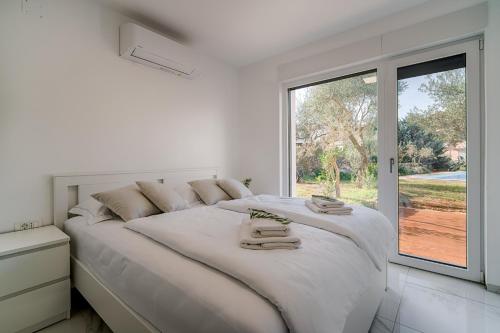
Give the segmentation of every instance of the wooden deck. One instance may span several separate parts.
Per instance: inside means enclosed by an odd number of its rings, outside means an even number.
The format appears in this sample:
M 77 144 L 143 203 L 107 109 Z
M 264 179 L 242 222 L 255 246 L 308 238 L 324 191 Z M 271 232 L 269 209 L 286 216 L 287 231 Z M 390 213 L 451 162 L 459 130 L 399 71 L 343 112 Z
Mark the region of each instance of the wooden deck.
M 400 207 L 399 240 L 399 250 L 401 254 L 406 254 L 460 266 L 466 267 L 466 214 L 462 212 L 447 212 L 424 209 L 417 209 Z

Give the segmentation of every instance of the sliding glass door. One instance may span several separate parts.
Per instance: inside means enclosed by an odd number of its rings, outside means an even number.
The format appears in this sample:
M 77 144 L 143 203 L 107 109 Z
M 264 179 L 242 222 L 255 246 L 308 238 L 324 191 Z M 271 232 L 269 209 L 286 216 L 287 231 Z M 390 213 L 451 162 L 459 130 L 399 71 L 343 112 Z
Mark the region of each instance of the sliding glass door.
M 392 216 L 398 236 L 392 260 L 404 264 L 473 280 L 479 280 L 480 236 L 480 115 L 479 92 L 479 47 L 476 41 L 396 59 L 388 64 L 387 94 L 388 98 L 388 120 L 393 126 L 387 138 L 394 151 L 388 162 L 394 186 Z

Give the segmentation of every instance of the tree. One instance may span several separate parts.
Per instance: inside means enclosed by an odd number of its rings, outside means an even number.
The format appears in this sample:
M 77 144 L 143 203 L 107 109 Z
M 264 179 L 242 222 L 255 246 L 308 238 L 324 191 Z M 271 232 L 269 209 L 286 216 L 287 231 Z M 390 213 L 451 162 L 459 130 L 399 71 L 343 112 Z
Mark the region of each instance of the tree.
M 402 173 L 413 173 L 417 172 L 416 168 L 420 168 L 425 171 L 448 169 L 451 161 L 445 154 L 446 145 L 436 134 L 426 131 L 422 126 L 417 123 L 404 119 L 398 121 L 398 140 L 399 164 L 410 164 L 413 169 Z
M 377 84 L 366 84 L 360 75 L 307 88 L 307 93 L 303 103 L 298 107 L 299 111 L 297 115 L 297 137 L 303 142 L 297 152 L 298 159 L 307 156 L 311 157 L 313 152 L 325 151 L 337 148 L 354 151 L 358 157 L 356 162 L 350 165 L 355 174 L 357 184 L 361 187 L 366 176 L 371 157 L 375 153 L 377 102 Z M 335 165 L 330 163 L 331 167 Z
M 456 146 L 456 144 L 466 140 L 466 101 L 465 68 L 454 69 L 427 76 L 427 81 L 420 86 L 419 91 L 426 93 L 431 97 L 434 103 L 423 110 L 418 109 L 414 109 L 407 117 L 408 122 L 420 124 L 427 132 L 434 133 L 444 142 L 452 146 Z
M 341 149 L 335 148 L 326 151 L 321 157 L 321 161 L 323 169 L 325 172 L 325 181 L 326 187 L 325 189 L 326 195 L 331 195 L 333 192 L 333 188 L 335 189 L 335 193 L 336 197 L 341 197 L 341 192 L 340 183 L 341 179 L 340 174 L 340 169 L 338 161 L 342 153 Z

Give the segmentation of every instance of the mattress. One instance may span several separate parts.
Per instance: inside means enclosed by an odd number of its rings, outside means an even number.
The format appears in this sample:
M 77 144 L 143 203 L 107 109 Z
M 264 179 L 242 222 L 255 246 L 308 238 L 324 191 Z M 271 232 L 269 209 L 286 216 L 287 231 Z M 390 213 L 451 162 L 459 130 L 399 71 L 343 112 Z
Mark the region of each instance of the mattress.
M 277 309 L 269 302 L 240 282 L 212 268 L 183 256 L 148 238 L 123 227 L 124 222 L 116 220 L 110 220 L 89 226 L 82 217 L 75 217 L 65 221 L 65 231 L 71 238 L 71 254 L 81 261 L 99 280 L 126 304 L 159 330 L 165 332 L 287 332 L 287 329 Z

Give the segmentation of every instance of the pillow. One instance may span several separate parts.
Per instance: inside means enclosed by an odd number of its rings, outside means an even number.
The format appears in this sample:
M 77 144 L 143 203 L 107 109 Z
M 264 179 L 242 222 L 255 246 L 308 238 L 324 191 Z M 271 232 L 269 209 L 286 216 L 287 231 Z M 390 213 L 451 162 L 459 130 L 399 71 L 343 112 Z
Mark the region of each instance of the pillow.
M 161 211 L 148 200 L 140 191 L 138 187 L 135 184 L 109 191 L 92 194 L 91 196 L 109 208 L 112 212 L 121 217 L 125 222 L 136 218 L 145 217 L 152 215 L 161 213 Z
M 187 183 L 182 183 L 182 184 L 175 186 L 174 190 L 185 200 L 187 201 L 189 207 L 195 207 L 203 204 L 200 198 L 193 189 L 192 186 Z
M 99 202 L 92 198 L 89 199 L 75 206 L 69 210 L 69 214 L 78 215 L 84 217 L 89 225 L 90 225 L 114 218 L 113 217 L 112 212 L 105 206 Z
M 221 179 L 216 182 L 219 187 L 223 190 L 233 199 L 239 199 L 244 198 L 250 196 L 254 195 L 253 194 L 248 188 L 239 181 L 235 179 Z
M 199 195 L 203 202 L 208 205 L 212 205 L 222 200 L 229 200 L 231 199 L 217 184 L 215 179 L 206 179 L 204 180 L 198 180 L 190 182 L 189 183 L 193 188 L 195 192 Z
M 154 204 L 164 212 L 168 212 L 173 211 L 180 210 L 184 209 L 188 207 L 188 202 L 175 191 L 174 188 L 169 185 L 164 183 L 138 181 L 140 182 L 136 182 L 141 192 Z

